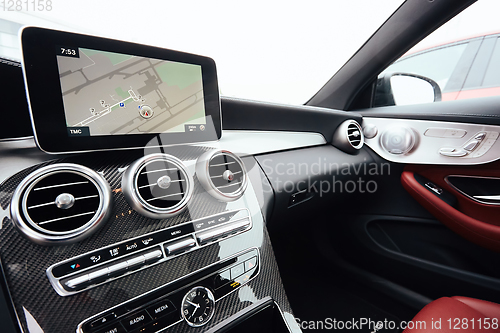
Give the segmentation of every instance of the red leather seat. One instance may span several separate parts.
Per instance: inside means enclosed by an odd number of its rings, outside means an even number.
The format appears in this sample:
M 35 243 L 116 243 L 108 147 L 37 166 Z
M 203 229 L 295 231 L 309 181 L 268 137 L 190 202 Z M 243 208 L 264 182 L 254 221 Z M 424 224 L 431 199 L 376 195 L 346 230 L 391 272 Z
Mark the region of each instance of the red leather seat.
M 485 332 L 496 332 L 500 331 L 500 304 L 490 302 L 471 298 L 455 296 L 457 297 L 444 297 L 436 300 L 427 305 L 416 315 L 412 321 L 413 325 L 409 324 L 403 333 L 415 333 L 438 332 L 442 333 Z M 441 322 L 440 328 L 436 323 Z M 419 324 L 424 321 L 426 324 Z

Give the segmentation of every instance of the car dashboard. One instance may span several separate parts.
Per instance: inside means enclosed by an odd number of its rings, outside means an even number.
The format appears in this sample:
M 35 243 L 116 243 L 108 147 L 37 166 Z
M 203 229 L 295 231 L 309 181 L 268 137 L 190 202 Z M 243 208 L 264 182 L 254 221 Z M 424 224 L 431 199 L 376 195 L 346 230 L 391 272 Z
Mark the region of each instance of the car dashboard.
M 249 134 L 227 131 L 231 139 L 204 145 L 168 147 L 153 151 L 134 150 L 65 155 L 56 157 L 37 152 L 32 139 L 24 140 L 25 148 L 4 162 L 0 200 L 4 214 L 0 236 L 3 269 L 20 325 L 26 331 L 33 331 L 35 326 L 46 332 L 155 332 L 166 329 L 170 332 L 184 332 L 202 325 L 206 328 L 219 324 L 250 305 L 254 305 L 270 297 L 288 326 L 294 323 L 267 231 L 261 207 L 265 200 L 263 186 L 267 182 L 253 156 L 240 151 L 241 158 L 221 148 L 236 141 L 241 148 L 241 141 L 254 142 Z M 179 214 L 161 219 L 155 218 L 154 213 L 145 214 L 132 200 L 127 200 L 124 190 L 124 176 L 131 167 L 144 171 L 137 163 L 146 158 L 175 160 L 186 174 L 192 188 L 184 210 Z M 70 187 L 88 186 L 65 178 L 67 171 L 73 176 L 75 171 L 102 179 L 108 185 L 108 200 L 100 200 L 107 219 L 92 235 L 78 242 L 65 243 L 71 234 L 64 235 L 57 223 L 38 220 L 44 218 L 44 212 L 32 214 L 35 210 L 46 209 L 43 203 L 33 204 L 35 200 L 48 201 L 46 196 L 69 192 Z M 200 162 L 206 163 L 206 157 L 222 153 L 232 162 L 243 163 L 239 166 L 246 186 L 238 198 L 225 202 L 202 186 L 208 176 L 196 172 Z M 295 142 L 280 140 L 280 133 L 274 135 L 276 149 L 325 143 L 320 135 L 309 133 L 295 134 Z M 204 311 L 188 307 L 184 297 L 193 291 L 198 293 L 209 290 L 203 301 L 210 299 L 210 307 Z M 31 165 L 13 174 L 8 164 L 18 165 L 18 157 Z M 72 215 L 65 220 L 64 228 L 79 228 L 79 218 Z M 54 241 L 45 229 L 58 230 L 60 234 Z M 157 176 L 166 172 L 157 168 L 148 170 Z M 23 202 L 27 202 L 31 212 L 23 212 Z M 3 142 L 5 149 L 20 142 Z M 9 209 L 16 212 L 16 207 L 21 209 L 9 218 Z M 24 233 L 19 224 L 31 230 Z M 36 193 L 51 191 L 37 198 Z M 23 220 L 37 221 L 32 225 Z

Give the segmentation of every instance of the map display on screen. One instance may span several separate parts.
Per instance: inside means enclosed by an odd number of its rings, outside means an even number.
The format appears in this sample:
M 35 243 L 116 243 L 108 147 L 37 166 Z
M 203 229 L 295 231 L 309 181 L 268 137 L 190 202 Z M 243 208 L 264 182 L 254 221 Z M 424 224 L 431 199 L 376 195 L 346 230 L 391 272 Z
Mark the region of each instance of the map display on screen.
M 97 136 L 176 132 L 196 132 L 205 130 L 206 118 L 203 90 L 202 67 L 198 65 L 81 48 L 56 46 L 57 61 L 67 127 L 69 136 Z

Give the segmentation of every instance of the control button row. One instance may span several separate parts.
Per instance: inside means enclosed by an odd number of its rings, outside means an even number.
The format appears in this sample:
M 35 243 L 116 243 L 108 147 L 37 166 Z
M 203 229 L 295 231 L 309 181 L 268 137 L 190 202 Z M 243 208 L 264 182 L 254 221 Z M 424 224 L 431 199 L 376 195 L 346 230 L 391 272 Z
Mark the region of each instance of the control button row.
M 96 284 L 104 281 L 112 277 L 116 277 L 124 274 L 125 272 L 137 269 L 145 265 L 161 259 L 164 256 L 160 248 L 140 255 L 130 257 L 129 259 L 108 265 L 81 275 L 71 277 L 61 281 L 65 289 L 69 291 L 74 291 L 83 289 L 92 284 Z
M 494 144 L 499 136 L 499 132 L 493 132 L 481 132 L 477 133 L 474 137 L 467 142 L 460 148 L 451 148 L 445 147 L 440 149 L 439 152 L 441 155 L 449 157 L 463 157 L 474 158 L 483 156 Z
M 145 309 L 126 316 L 119 319 L 111 325 L 107 326 L 118 318 L 114 312 L 104 315 L 94 320 L 90 323 L 90 327 L 93 333 L 121 332 L 125 332 L 124 328 L 128 331 L 132 331 L 154 320 L 156 320 L 173 312 L 177 309 L 169 299 L 165 299 L 152 305 Z M 98 331 L 100 327 L 104 327 Z
M 219 273 L 215 275 L 214 284 L 215 288 L 219 288 L 227 284 L 232 281 L 237 281 L 240 283 L 242 282 L 237 280 L 252 270 L 257 266 L 257 258 L 255 256 L 247 260 Z M 243 277 L 249 279 L 251 274 L 250 275 Z
M 199 220 L 193 222 L 193 224 L 195 231 L 199 231 L 222 224 L 228 222 L 232 220 L 236 220 L 244 217 L 248 217 L 248 211 L 245 209 L 237 211 L 233 211 L 206 218 Z
M 56 265 L 51 270 L 52 275 L 56 278 L 62 278 L 68 275 L 91 268 L 104 263 L 154 246 L 176 238 L 189 235 L 195 231 L 199 231 L 227 222 L 249 216 L 248 210 L 244 209 L 222 213 L 214 216 L 193 221 L 190 223 L 162 230 L 152 234 L 146 235 L 117 244 L 109 247 L 94 251 L 78 257 Z
M 220 227 L 197 233 L 196 235 L 198 242 L 202 245 L 209 243 L 238 232 L 245 229 L 250 226 L 250 221 L 247 217 L 241 221 L 230 223 Z

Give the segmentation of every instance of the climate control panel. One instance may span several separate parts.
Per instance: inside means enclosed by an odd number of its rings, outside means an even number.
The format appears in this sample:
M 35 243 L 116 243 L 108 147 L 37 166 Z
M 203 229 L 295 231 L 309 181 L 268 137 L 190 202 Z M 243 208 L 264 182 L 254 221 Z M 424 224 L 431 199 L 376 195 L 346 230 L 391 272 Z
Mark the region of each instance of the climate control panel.
M 228 238 L 252 228 L 251 218 L 247 209 L 226 212 L 195 220 L 111 245 L 58 263 L 49 267 L 46 272 L 50 282 L 57 293 L 62 296 L 68 296 L 94 287 L 101 284 L 127 275 L 160 263 L 182 254 L 195 250 L 224 238 Z

